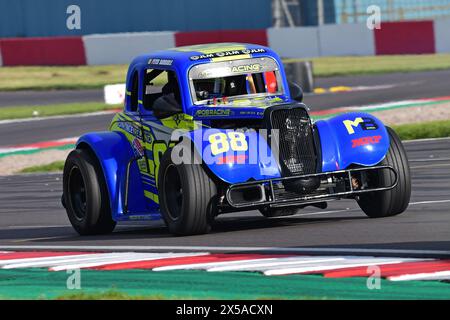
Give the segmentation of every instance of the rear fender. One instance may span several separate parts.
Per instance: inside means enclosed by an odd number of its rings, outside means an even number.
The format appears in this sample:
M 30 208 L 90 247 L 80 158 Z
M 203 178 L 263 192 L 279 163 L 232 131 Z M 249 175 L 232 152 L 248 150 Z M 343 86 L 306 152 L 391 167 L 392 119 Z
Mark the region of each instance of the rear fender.
M 372 115 L 365 113 L 352 112 L 354 113 L 346 113 L 329 119 L 316 121 L 315 123 L 320 139 L 322 158 L 322 171 L 324 172 L 345 169 L 353 164 L 365 166 L 374 166 L 384 159 L 388 151 L 390 143 L 389 136 L 385 126 L 381 121 Z
M 123 214 L 123 195 L 125 188 L 125 181 L 127 164 L 134 156 L 133 150 L 127 139 L 122 133 L 109 131 L 99 132 L 89 133 L 81 136 L 77 142 L 77 148 L 82 148 L 88 146 L 90 150 L 94 153 L 100 164 L 102 169 L 108 190 L 110 205 L 113 219 L 118 221 Z M 146 212 L 147 208 L 143 190 L 142 180 L 140 174 L 136 161 L 134 161 L 130 169 L 130 173 L 129 196 L 128 200 L 129 208 L 129 214 Z

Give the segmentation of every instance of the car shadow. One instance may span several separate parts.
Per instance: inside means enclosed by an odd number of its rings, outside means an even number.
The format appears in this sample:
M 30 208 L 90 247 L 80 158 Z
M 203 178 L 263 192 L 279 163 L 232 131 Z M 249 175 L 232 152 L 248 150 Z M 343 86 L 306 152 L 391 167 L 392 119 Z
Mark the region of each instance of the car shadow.
M 218 235 L 250 230 L 255 230 L 281 228 L 324 223 L 333 223 L 343 221 L 360 220 L 369 219 L 364 216 L 351 216 L 345 215 L 338 217 L 308 217 L 294 216 L 271 218 L 259 217 L 255 216 L 249 217 L 222 217 L 215 222 L 209 234 L 189 236 L 184 237 L 180 236 L 176 237 L 169 233 L 167 227 L 160 222 L 142 226 L 134 225 L 118 225 L 113 233 L 105 235 L 85 236 L 79 236 L 71 226 L 51 227 L 34 228 L 6 229 L 0 230 L 0 246 L 6 242 L 10 245 L 13 244 L 32 244 L 47 243 L 51 244 L 77 242 L 89 243 L 92 245 L 103 245 L 110 244 L 113 240 L 115 245 L 121 245 L 115 241 L 126 240 L 176 239 L 177 242 L 184 238 L 188 238 L 193 241 L 196 238 L 201 237 L 206 239 Z M 139 246 L 139 242 L 133 244 Z

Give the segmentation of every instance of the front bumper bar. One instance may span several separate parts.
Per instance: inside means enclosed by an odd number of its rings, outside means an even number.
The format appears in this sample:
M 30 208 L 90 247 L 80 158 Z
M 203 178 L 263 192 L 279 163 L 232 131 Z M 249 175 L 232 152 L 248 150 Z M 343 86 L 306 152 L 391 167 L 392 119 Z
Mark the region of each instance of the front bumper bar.
M 228 187 L 226 191 L 226 199 L 229 205 L 234 208 L 245 208 L 269 206 L 272 207 L 279 207 L 292 206 L 313 203 L 342 198 L 347 198 L 364 193 L 390 190 L 397 186 L 398 180 L 398 175 L 394 168 L 387 166 L 375 166 L 373 167 L 367 167 L 312 174 L 277 178 L 233 184 Z M 283 183 L 288 180 L 303 179 L 309 178 L 320 179 L 320 186 L 315 190 L 307 193 L 301 192 L 294 192 L 286 190 Z M 367 182 L 367 176 L 372 174 L 387 174 L 380 171 L 387 170 L 393 175 L 394 182 L 388 186 L 371 186 Z M 361 185 L 355 187 L 352 179 L 359 179 Z

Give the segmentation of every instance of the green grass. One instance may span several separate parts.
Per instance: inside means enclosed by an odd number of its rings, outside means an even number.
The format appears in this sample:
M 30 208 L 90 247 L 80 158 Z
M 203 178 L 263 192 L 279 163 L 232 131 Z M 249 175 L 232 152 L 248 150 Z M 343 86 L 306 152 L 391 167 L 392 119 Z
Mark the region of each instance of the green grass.
M 157 272 L 141 269 L 113 271 L 81 270 L 81 290 L 68 290 L 67 285 L 69 275 L 65 272 L 49 272 L 44 268 L 32 269 L 0 269 L 0 299 L 135 299 L 230 299 L 234 300 L 249 299 L 389 299 L 449 299 L 450 295 L 448 284 L 435 281 L 418 281 L 394 282 L 381 279 L 381 290 L 368 290 L 366 278 L 326 278 L 316 275 L 265 276 L 257 273 L 247 272 L 208 272 L 196 270 L 163 271 Z
M 43 165 L 32 166 L 21 170 L 20 172 L 23 173 L 51 172 L 55 172 L 62 171 L 64 167 L 64 161 L 56 161 L 49 164 Z
M 66 66 L 0 67 L 0 91 L 33 90 L 68 89 L 85 89 L 102 88 L 105 84 L 125 83 L 127 65 L 106 65 L 104 66 Z M 433 54 L 431 55 L 405 55 L 371 56 L 324 57 L 307 59 L 313 61 L 315 76 L 323 76 L 367 74 L 394 72 L 403 72 L 450 69 L 450 54 Z M 302 59 L 286 59 L 285 62 L 298 61 Z
M 313 68 L 315 76 L 325 77 L 341 75 L 379 74 L 383 73 L 400 72 L 407 72 L 437 70 L 450 69 L 450 54 L 429 54 L 425 55 L 397 55 L 375 56 L 359 56 L 337 57 L 324 57 L 308 59 L 303 59 L 313 61 Z M 297 61 L 301 61 L 302 59 L 285 59 L 285 63 Z
M 38 116 L 40 117 L 47 116 L 62 115 L 66 115 L 101 111 L 121 108 L 121 105 L 107 105 L 103 103 L 70 103 L 68 104 L 45 105 L 43 106 L 22 106 L 8 107 L 0 108 L 0 120 L 11 119 L 29 118 Z
M 445 121 L 438 121 L 428 122 L 413 124 L 404 124 L 406 125 L 393 126 L 394 131 L 395 130 L 402 140 L 410 140 L 427 138 L 431 138 L 450 137 L 450 119 Z M 64 161 L 56 161 L 49 164 L 29 167 L 22 170 L 21 173 L 51 172 L 62 171 L 64 166 Z
M 431 138 L 450 137 L 450 120 L 445 120 L 441 121 L 436 121 L 419 123 L 399 125 L 400 126 L 393 126 L 394 131 L 395 130 L 402 140 L 411 140 L 416 139 Z
M 0 91 L 29 90 L 71 89 L 82 89 L 101 88 L 107 84 L 124 83 L 127 70 L 127 65 L 107 65 L 105 66 L 57 66 L 53 67 L 47 66 L 17 67 L 0 67 Z
M 56 297 L 56 300 L 163 300 L 168 298 L 161 295 L 132 295 L 115 290 L 107 290 L 109 291 L 94 293 L 84 293 L 86 292 L 76 293 L 64 294 L 60 296 Z M 185 298 L 173 298 L 176 299 L 181 299 L 185 300 Z

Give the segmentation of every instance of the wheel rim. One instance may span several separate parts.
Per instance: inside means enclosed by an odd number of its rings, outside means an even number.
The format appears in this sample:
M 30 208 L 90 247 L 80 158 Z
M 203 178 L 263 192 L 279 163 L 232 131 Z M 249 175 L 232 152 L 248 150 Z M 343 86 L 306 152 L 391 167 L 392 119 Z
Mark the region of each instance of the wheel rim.
M 166 198 L 166 203 L 167 213 L 173 221 L 180 219 L 183 202 L 183 192 L 181 184 L 181 179 L 176 166 L 171 164 L 166 168 L 164 176 L 164 189 L 163 191 Z
M 80 169 L 75 166 L 70 170 L 69 178 L 68 182 L 69 190 L 70 203 L 74 213 L 77 220 L 80 221 L 84 220 L 86 216 L 87 201 L 87 197 L 85 185 Z

